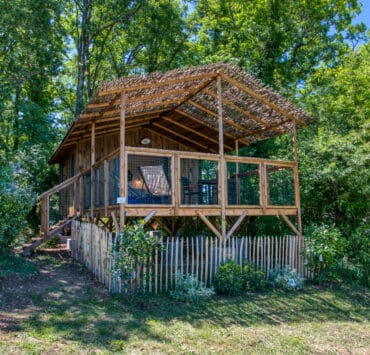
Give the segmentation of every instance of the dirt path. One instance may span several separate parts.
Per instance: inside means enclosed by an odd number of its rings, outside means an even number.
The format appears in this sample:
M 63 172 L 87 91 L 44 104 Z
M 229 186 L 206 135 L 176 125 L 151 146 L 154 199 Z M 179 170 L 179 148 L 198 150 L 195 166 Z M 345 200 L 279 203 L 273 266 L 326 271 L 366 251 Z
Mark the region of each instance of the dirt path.
M 69 255 L 68 251 L 60 249 L 41 251 L 31 259 L 39 266 L 39 273 L 34 275 L 23 278 L 17 275 L 0 280 L 0 339 L 12 332 L 17 331 L 26 318 L 31 317 L 34 313 L 42 310 L 42 299 L 46 298 L 57 303 L 62 302 L 65 294 L 68 293 L 68 299 L 75 298 L 77 302 L 86 289 L 93 287 L 97 295 L 104 298 L 109 296 L 108 292 L 101 285 L 94 281 L 91 277 L 80 265 L 73 262 Z

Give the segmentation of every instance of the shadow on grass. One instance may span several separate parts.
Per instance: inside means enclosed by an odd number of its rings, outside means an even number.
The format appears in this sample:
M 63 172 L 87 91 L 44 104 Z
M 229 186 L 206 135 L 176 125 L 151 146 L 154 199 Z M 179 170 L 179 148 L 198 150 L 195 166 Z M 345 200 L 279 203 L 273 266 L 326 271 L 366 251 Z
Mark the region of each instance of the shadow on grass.
M 125 343 L 132 337 L 144 338 L 162 343 L 171 341 L 167 332 L 156 332 L 156 325 L 160 324 L 171 330 L 171 325 L 180 322 L 187 323 L 196 328 L 203 328 L 209 325 L 224 328 L 234 325 L 245 327 L 261 325 L 272 325 L 331 321 L 362 322 L 368 318 L 368 296 L 365 290 L 343 286 L 332 289 L 315 287 L 308 288 L 301 292 L 286 293 L 282 292 L 274 292 L 231 298 L 218 298 L 198 304 L 188 304 L 175 301 L 164 295 L 151 297 L 145 311 L 125 303 L 122 299 L 108 295 L 106 291 L 87 280 L 85 285 L 82 277 L 71 286 L 69 275 L 81 269 L 62 264 L 59 269 L 57 282 L 50 287 L 31 292 L 29 296 L 39 309 L 18 330 L 25 331 L 39 338 L 62 339 L 75 341 L 86 346 L 98 346 L 114 351 L 123 349 Z

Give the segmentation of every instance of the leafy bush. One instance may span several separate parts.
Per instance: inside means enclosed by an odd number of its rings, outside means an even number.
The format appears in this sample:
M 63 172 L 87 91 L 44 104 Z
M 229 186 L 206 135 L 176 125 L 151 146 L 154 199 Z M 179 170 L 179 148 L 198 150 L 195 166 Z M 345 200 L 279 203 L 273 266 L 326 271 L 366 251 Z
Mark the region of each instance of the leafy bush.
M 344 256 L 345 242 L 341 232 L 336 227 L 323 224 L 319 226 L 311 226 L 306 243 L 307 265 L 314 273 L 315 280 L 319 282 L 334 280 L 339 276 L 335 272 L 338 261 Z
M 56 248 L 60 246 L 60 239 L 59 235 L 56 235 L 44 243 L 43 246 L 45 248 Z
M 260 291 L 266 288 L 267 285 L 266 274 L 263 270 L 259 269 L 257 265 L 255 263 L 251 262 L 247 262 L 243 264 L 242 272 L 243 276 L 244 287 L 242 288 L 244 289 L 248 292 Z
M 149 257 L 153 255 L 156 250 L 161 251 L 162 247 L 155 236 L 151 233 L 145 230 L 143 221 L 138 221 L 129 226 L 126 226 L 123 232 L 118 235 L 114 246 L 113 247 L 113 256 L 115 263 L 112 272 L 116 273 L 121 279 L 127 300 L 131 302 L 134 301 L 136 296 L 139 296 L 147 291 L 140 287 L 139 281 L 143 276 L 144 267 L 148 266 L 149 261 Z
M 26 188 L 20 185 L 14 177 L 12 169 L 8 166 L 2 165 L 0 161 L 0 177 L 1 175 L 0 187 L 0 254 L 9 250 L 16 244 L 16 241 L 20 234 L 27 225 L 26 219 L 32 205 L 32 197 L 30 191 Z
M 351 281 L 355 281 L 363 285 L 368 286 L 370 283 L 370 255 L 369 251 L 370 247 L 370 224 L 368 220 L 365 220 L 355 231 L 349 238 L 347 245 L 347 251 L 346 253 L 348 257 L 343 260 L 346 265 L 342 265 L 342 271 L 345 267 L 350 273 L 352 270 L 353 274 L 349 279 Z
M 180 272 L 176 274 L 175 283 L 175 289 L 170 291 L 170 296 L 175 299 L 181 301 L 198 303 L 199 301 L 211 298 L 215 293 L 213 288 L 207 288 L 202 281 L 200 281 L 193 275 L 185 275 Z
M 269 283 L 274 287 L 283 289 L 288 290 L 293 290 L 302 289 L 304 284 L 304 279 L 297 274 L 296 270 L 291 270 L 288 265 L 282 268 L 277 264 L 274 269 L 269 270 Z
M 234 260 L 230 260 L 219 266 L 215 275 L 214 286 L 217 293 L 228 295 L 236 295 L 240 293 L 243 289 L 244 284 L 244 280 L 242 270 L 240 266 Z

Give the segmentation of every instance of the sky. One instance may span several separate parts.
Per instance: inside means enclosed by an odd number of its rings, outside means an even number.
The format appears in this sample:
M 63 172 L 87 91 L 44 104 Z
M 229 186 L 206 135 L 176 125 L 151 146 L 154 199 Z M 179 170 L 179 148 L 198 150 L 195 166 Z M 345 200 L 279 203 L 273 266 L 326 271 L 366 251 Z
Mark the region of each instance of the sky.
M 370 28 L 370 0 L 363 0 L 359 2 L 361 2 L 363 6 L 362 7 L 362 13 L 358 16 L 357 17 L 354 22 L 356 23 L 360 22 L 364 22 L 367 26 L 369 30 Z

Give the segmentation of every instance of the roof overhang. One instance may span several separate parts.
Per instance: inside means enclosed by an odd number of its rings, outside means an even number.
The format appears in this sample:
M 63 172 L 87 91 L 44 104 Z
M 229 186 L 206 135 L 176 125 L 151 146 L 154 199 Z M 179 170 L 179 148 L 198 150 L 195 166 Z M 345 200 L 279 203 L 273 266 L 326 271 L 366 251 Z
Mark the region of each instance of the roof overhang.
M 218 123 L 216 78 L 220 75 L 222 82 L 222 97 L 225 151 L 235 150 L 236 139 L 241 147 L 290 131 L 294 121 L 297 126 L 304 126 L 314 119 L 282 96 L 236 66 L 222 63 L 174 70 L 163 73 L 153 73 L 142 76 L 124 77 L 113 81 L 101 83 L 82 114 L 76 119 L 58 148 L 51 158 L 50 163 L 56 163 L 78 142 L 91 136 L 91 123 L 95 122 L 96 137 L 118 132 L 120 124 L 121 97 L 123 93 L 126 97 L 125 114 L 127 131 L 136 128 L 144 128 L 174 140 L 197 151 L 218 152 Z

